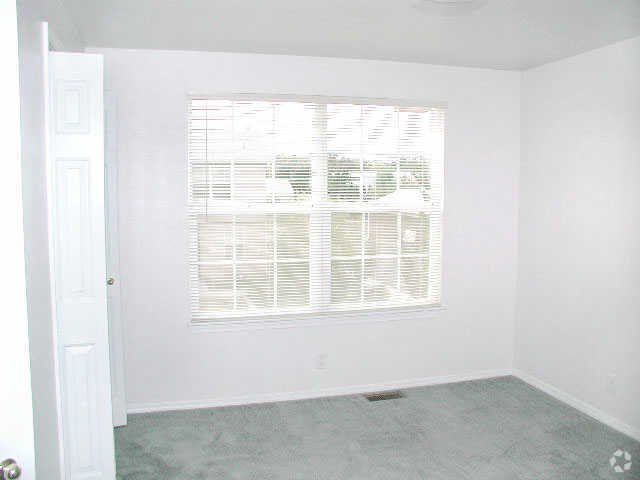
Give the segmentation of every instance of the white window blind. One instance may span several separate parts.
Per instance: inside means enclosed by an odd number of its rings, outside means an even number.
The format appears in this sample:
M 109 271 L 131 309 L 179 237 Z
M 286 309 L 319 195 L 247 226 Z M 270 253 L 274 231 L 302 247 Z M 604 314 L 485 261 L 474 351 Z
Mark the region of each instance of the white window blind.
M 190 240 L 189 255 L 193 321 L 204 321 L 293 313 L 342 311 L 436 304 L 440 303 L 444 108 L 414 107 L 312 99 L 250 99 L 191 98 L 189 103 L 188 142 Z

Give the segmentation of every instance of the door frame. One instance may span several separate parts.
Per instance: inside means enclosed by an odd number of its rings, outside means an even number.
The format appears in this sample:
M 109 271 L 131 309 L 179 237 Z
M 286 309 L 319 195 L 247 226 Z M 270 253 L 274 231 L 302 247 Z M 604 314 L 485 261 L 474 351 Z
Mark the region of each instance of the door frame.
M 107 287 L 107 300 L 109 327 L 109 340 L 111 371 L 113 423 L 114 427 L 125 426 L 127 422 L 124 356 L 124 329 L 121 310 L 121 296 L 122 286 L 120 272 L 119 237 L 119 213 L 117 137 L 117 105 L 116 98 L 113 92 L 105 90 L 104 95 L 105 151 L 104 157 L 105 167 L 105 218 L 107 277 L 112 278 L 115 282 Z
M 4 160 L 0 177 L 0 206 L 4 225 L 0 255 L 3 266 L 3 274 L 0 278 L 0 288 L 3 295 L 2 312 L 5 317 L 2 330 L 2 354 L 5 359 L 10 358 L 11 362 L 3 362 L 2 376 L 6 389 L 0 400 L 0 420 L 4 431 L 12 432 L 10 436 L 0 436 L 0 462 L 9 456 L 18 461 L 23 471 L 22 479 L 35 480 L 35 459 L 29 340 L 28 331 L 23 213 L 19 67 L 18 24 L 16 2 L 9 1 L 0 3 L 0 58 L 5 68 L 0 79 L 0 100 L 5 108 L 0 119 L 0 127 L 3 132 L 3 140 L 0 144 L 0 152 Z

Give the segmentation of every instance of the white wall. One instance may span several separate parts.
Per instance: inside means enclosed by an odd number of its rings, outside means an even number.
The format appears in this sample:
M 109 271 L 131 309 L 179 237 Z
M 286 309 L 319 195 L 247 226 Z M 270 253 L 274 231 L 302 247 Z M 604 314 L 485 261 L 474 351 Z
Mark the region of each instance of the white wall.
M 522 95 L 522 151 L 519 241 L 518 301 L 515 352 L 515 364 L 518 369 L 572 397 L 573 401 L 640 439 L 640 62 L 640 41 L 640 37 L 527 71 L 523 74 Z
M 28 8 L 33 11 L 43 10 L 39 14 L 48 24 L 49 45 L 56 51 L 84 51 L 84 40 L 71 15 L 72 11 L 67 8 L 67 2 L 63 0 L 18 0 L 29 4 Z M 33 8 L 37 4 L 42 4 L 42 7 Z
M 366 384 L 420 381 L 426 377 L 507 372 L 512 367 L 513 323 L 515 304 L 517 205 L 520 139 L 520 73 L 374 61 L 238 54 L 91 49 L 105 54 L 105 87 L 117 98 L 122 306 L 125 326 L 127 394 L 130 409 L 153 408 L 255 398 L 286 392 L 336 392 Z M 446 310 L 428 314 L 406 314 L 401 321 L 209 333 L 190 329 L 187 257 L 186 206 L 185 110 L 187 93 L 217 93 L 234 91 L 381 97 L 448 102 L 446 168 L 444 256 L 444 291 Z M 315 357 L 327 354 L 326 370 L 315 370 Z

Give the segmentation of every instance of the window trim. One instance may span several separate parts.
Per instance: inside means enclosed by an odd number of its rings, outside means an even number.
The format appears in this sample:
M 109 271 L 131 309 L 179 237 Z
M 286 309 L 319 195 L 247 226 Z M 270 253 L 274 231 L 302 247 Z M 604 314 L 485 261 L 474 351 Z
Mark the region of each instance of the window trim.
M 228 317 L 212 319 L 189 320 L 188 325 L 194 332 L 219 332 L 234 331 L 257 330 L 275 328 L 289 328 L 370 323 L 380 323 L 385 322 L 415 320 L 419 317 L 429 317 L 448 310 L 448 306 L 442 302 L 438 304 L 421 304 L 381 308 L 349 310 L 342 311 L 336 310 L 321 312 L 315 312 L 272 314 L 248 317 Z
M 283 328 L 345 324 L 374 323 L 401 320 L 415 320 L 417 314 L 431 316 L 448 309 L 445 299 L 445 292 L 443 269 L 445 247 L 444 242 L 444 232 L 446 176 L 447 114 L 443 131 L 440 209 L 439 293 L 440 303 L 428 303 L 420 302 L 400 306 L 334 309 L 328 311 L 286 312 L 269 313 L 259 315 L 207 317 L 198 318 L 193 316 L 190 306 L 188 326 L 195 332 L 210 332 L 256 330 L 272 328 Z M 385 106 L 425 110 L 437 108 L 448 112 L 448 103 L 387 97 L 361 97 L 271 93 L 237 92 L 206 93 L 191 90 L 186 92 L 184 117 L 185 153 L 185 178 L 189 183 L 189 122 L 192 100 L 204 98 L 215 100 L 246 101 L 287 101 L 317 103 L 330 103 Z M 187 221 L 186 230 L 187 264 L 189 270 L 189 226 Z M 188 218 L 190 205 L 189 189 L 187 186 L 185 206 Z M 191 299 L 191 278 L 187 282 L 188 288 L 187 297 Z M 358 212 L 368 210 L 363 203 Z M 311 210 L 312 206 L 305 207 L 300 210 Z M 425 213 L 425 209 L 419 209 L 415 212 Z M 354 208 L 349 210 L 357 211 L 354 203 Z M 283 213 L 275 210 L 271 213 Z M 312 261 L 309 257 L 310 269 Z
M 186 112 L 188 115 L 190 103 L 193 99 L 205 98 L 213 100 L 248 101 L 263 101 L 270 102 L 287 101 L 317 103 L 332 103 L 362 105 L 369 105 L 398 107 L 412 109 L 428 109 L 439 108 L 447 110 L 448 106 L 448 102 L 439 102 L 420 100 L 404 99 L 400 99 L 385 97 L 358 97 L 317 95 L 269 93 L 241 92 L 204 93 L 199 91 L 189 91 L 186 95 Z M 188 120 L 185 125 L 188 132 Z

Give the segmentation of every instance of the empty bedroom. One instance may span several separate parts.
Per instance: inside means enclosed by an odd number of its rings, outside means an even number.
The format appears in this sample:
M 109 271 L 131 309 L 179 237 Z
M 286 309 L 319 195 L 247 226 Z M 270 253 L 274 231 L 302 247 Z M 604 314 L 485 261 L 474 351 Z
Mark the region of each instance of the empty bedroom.
M 2 89 L 7 135 L 2 200 L 9 247 L 3 249 L 3 303 L 7 309 L 3 377 L 13 393 L 2 404 L 0 478 L 75 480 L 316 479 L 482 480 L 640 479 L 640 0 L 373 0 L 329 1 L 107 0 L 10 0 L 3 10 L 7 74 Z

